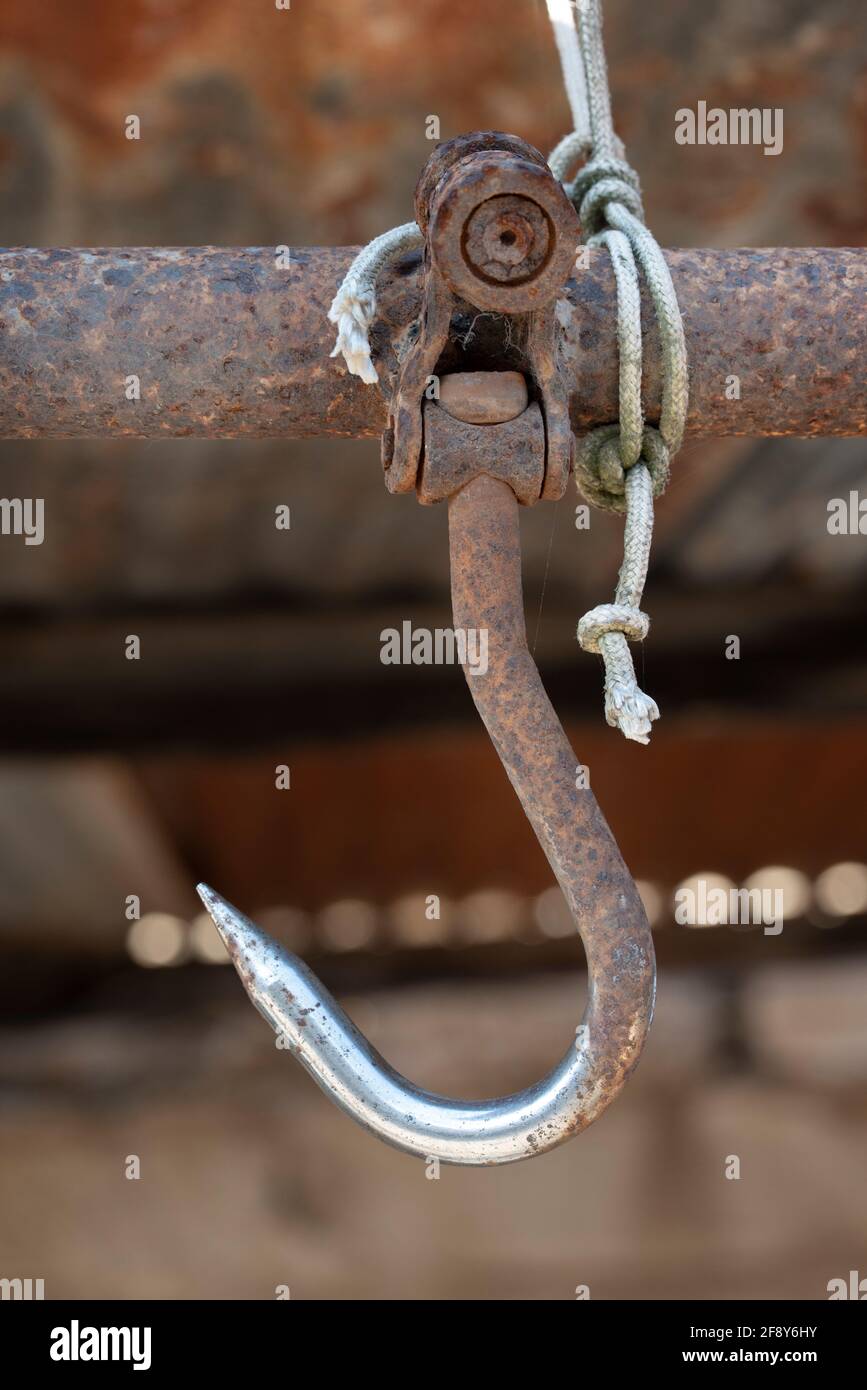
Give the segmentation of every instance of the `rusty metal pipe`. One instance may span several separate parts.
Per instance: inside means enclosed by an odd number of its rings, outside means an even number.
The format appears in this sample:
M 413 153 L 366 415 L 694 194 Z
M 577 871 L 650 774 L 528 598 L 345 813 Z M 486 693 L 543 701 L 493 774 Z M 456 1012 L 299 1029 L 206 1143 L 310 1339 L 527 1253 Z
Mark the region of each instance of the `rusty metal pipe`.
M 465 669 L 475 703 L 568 902 L 585 947 L 589 985 L 585 1016 L 561 1061 L 543 1079 L 514 1094 L 487 1101 L 456 1100 L 421 1090 L 395 1071 L 374 1050 L 308 968 L 205 885 L 198 888 L 254 1004 L 325 1092 L 354 1119 L 392 1146 L 420 1157 L 464 1165 L 495 1165 L 529 1158 L 564 1142 L 591 1123 L 617 1095 L 637 1061 L 650 1026 L 654 1000 L 654 949 L 639 895 L 591 791 L 576 787 L 577 761 L 549 701 L 527 647 L 523 611 L 517 503 L 509 484 L 481 475 L 449 500 L 454 627 L 487 633 L 487 671 Z
M 195 436 L 217 438 L 243 437 L 376 436 L 386 427 L 386 408 L 380 391 L 365 386 L 329 356 L 334 340 L 326 309 L 357 248 L 294 249 L 288 268 L 278 268 L 273 248 L 11 250 L 0 253 L 0 437 Z M 685 250 L 667 252 L 684 319 L 691 373 L 689 436 L 861 434 L 867 432 L 867 314 L 867 251 L 839 249 Z M 580 432 L 617 417 L 616 303 L 612 270 L 605 250 L 590 250 L 587 269 L 576 271 L 559 306 L 573 427 Z M 386 379 L 396 370 L 395 346 L 419 309 L 421 282 L 418 261 L 410 258 L 385 279 L 379 300 L 383 317 L 373 336 Z M 653 420 L 659 397 L 659 349 L 650 308 L 645 304 L 647 409 Z M 127 399 L 127 378 L 139 377 L 141 399 Z

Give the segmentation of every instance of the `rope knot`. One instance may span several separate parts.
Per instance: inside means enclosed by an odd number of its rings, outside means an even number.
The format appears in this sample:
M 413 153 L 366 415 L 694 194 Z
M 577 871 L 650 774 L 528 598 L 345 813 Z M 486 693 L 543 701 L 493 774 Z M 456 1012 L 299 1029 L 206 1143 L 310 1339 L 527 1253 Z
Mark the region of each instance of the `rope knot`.
M 640 452 L 631 464 L 624 464 L 620 424 L 607 424 L 592 431 L 578 440 L 574 464 L 576 483 L 587 500 L 599 508 L 623 514 L 627 511 L 626 478 L 629 467 L 639 462 L 644 464 L 650 477 L 653 497 L 658 497 L 666 488 L 670 474 L 670 460 L 669 451 L 659 431 L 653 427 L 645 426 L 641 436 Z
M 643 223 L 644 213 L 638 176 L 626 160 L 610 155 L 590 159 L 579 171 L 566 190 L 578 212 L 585 240 L 601 231 L 607 223 L 606 209 L 609 203 L 618 203 L 624 206 Z
M 599 606 L 583 616 L 578 625 L 577 636 L 582 649 L 602 656 L 605 668 L 605 715 L 608 726 L 619 728 L 626 738 L 647 745 L 652 722 L 659 718 L 659 709 L 655 701 L 638 687 L 627 640 L 642 641 L 649 631 L 649 617 L 632 605 L 614 603 Z
M 580 619 L 577 630 L 578 641 L 583 650 L 595 654 L 601 654 L 600 639 L 608 634 L 619 633 L 629 640 L 642 642 L 649 633 L 649 616 L 636 607 L 625 604 L 613 603 L 599 605 L 588 612 Z

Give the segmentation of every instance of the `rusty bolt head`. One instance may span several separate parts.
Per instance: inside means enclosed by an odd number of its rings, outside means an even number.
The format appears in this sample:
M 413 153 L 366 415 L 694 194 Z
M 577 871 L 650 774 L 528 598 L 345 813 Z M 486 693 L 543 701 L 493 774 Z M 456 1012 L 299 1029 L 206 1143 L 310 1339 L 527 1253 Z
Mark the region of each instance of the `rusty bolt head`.
M 423 233 L 427 236 L 431 202 L 438 188 L 448 173 L 457 163 L 471 155 L 488 153 L 494 150 L 505 151 L 545 168 L 546 160 L 540 151 L 519 137 L 498 131 L 478 131 L 458 136 L 436 146 L 420 174 L 415 191 L 415 208 L 416 218 Z
M 547 216 L 537 204 L 521 196 L 506 195 L 488 199 L 477 207 L 467 220 L 464 237 L 464 256 L 474 272 L 485 280 L 512 285 L 525 283 L 533 279 L 548 261 L 551 252 L 552 230 Z
M 452 164 L 432 194 L 429 211 L 428 236 L 432 260 L 454 293 L 478 308 L 506 313 L 523 312 L 540 307 L 554 299 L 570 274 L 578 241 L 578 222 L 573 207 L 547 166 L 508 150 L 479 150 Z

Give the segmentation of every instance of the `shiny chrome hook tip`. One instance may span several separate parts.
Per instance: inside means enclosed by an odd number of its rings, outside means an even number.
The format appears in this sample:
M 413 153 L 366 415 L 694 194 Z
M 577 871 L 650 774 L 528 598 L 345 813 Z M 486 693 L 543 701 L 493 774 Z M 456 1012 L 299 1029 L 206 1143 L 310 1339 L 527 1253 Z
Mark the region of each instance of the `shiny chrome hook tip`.
M 208 885 L 202 882 L 196 885 L 196 891 L 218 931 L 231 957 L 235 960 L 239 954 L 243 936 L 250 931 L 257 935 L 261 934 L 254 923 Z

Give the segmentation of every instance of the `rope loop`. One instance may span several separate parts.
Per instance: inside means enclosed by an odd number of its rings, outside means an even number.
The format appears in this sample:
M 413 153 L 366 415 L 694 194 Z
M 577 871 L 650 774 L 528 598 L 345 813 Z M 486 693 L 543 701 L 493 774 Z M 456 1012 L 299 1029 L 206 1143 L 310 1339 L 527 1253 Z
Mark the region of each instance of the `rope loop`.
M 596 507 L 624 515 L 627 510 L 626 469 L 621 456 L 621 433 L 620 424 L 603 425 L 577 440 L 574 468 L 576 483 L 587 500 Z M 641 452 L 637 461 L 644 464 L 650 477 L 653 498 L 660 496 L 667 486 L 670 475 L 670 458 L 669 451 L 659 431 L 652 426 L 645 426 L 642 435 Z
M 587 160 L 592 152 L 592 145 L 589 139 L 576 130 L 565 135 L 548 157 L 548 165 L 554 175 L 563 185 L 567 195 L 571 197 L 571 186 L 568 181 L 567 177 L 570 170 L 578 160 Z
M 595 654 L 600 654 L 600 638 L 611 633 L 622 633 L 629 641 L 643 641 L 649 633 L 650 621 L 648 615 L 636 607 L 626 604 L 613 603 L 599 605 L 587 613 L 580 619 L 577 630 L 578 641 L 583 650 Z
M 643 223 L 644 212 L 638 175 L 625 160 L 614 156 L 598 156 L 591 159 L 581 168 L 566 190 L 578 212 L 585 238 L 595 235 L 608 224 L 607 207 L 608 203 L 620 203 Z

